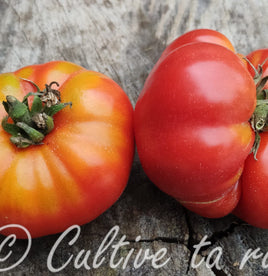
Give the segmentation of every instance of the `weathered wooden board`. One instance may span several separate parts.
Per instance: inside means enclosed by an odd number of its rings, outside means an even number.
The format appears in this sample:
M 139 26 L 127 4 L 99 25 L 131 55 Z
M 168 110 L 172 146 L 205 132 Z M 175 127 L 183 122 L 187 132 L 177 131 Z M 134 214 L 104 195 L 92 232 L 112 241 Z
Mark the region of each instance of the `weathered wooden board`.
M 53 60 L 67 60 L 108 75 L 121 85 L 130 98 L 134 106 L 148 73 L 167 44 L 184 32 L 197 28 L 212 28 L 224 33 L 233 43 L 238 51 L 245 54 L 255 49 L 268 46 L 268 0 L 227 0 L 223 1 L 203 0 L 84 0 L 75 1 L 67 0 L 52 1 L 0 0 L 0 72 L 11 71 L 29 64 L 41 63 Z M 94 221 L 82 227 L 79 239 L 72 247 L 67 244 L 71 237 L 65 239 L 57 251 L 53 259 L 53 266 L 59 268 L 64 265 L 71 255 L 75 256 L 83 249 L 92 251 L 88 259 L 89 271 L 82 267 L 76 270 L 73 259 L 58 275 L 236 275 L 268 275 L 268 270 L 262 267 L 261 259 L 256 260 L 250 259 L 241 271 L 239 267 L 242 257 L 249 248 L 255 249 L 260 248 L 264 255 L 268 250 L 268 231 L 255 228 L 247 225 L 231 215 L 221 219 L 213 220 L 202 218 L 184 209 L 173 199 L 159 191 L 146 177 L 136 156 L 128 186 L 119 201 L 110 209 Z M 50 275 L 47 259 L 52 247 L 60 235 L 54 235 L 34 240 L 28 255 L 22 263 L 11 270 L 4 272 L 5 275 Z M 125 235 L 130 244 L 121 247 L 116 258 L 126 257 L 132 248 L 136 250 L 125 269 L 121 265 L 112 269 L 110 263 L 112 247 L 104 253 L 105 260 L 99 268 L 93 268 L 94 257 L 103 239 L 111 228 L 116 225 L 120 227 L 116 240 Z M 190 264 L 194 251 L 194 247 L 206 234 L 211 244 L 202 250 L 198 256 L 199 260 L 219 245 L 224 251 L 220 261 L 221 270 L 206 267 L 205 263 L 194 270 Z M 166 265 L 159 269 L 155 269 L 150 261 L 146 261 L 140 268 L 134 269 L 134 259 L 141 249 L 154 253 L 165 247 L 167 251 L 165 259 L 170 258 Z M 0 263 L 1 269 L 12 264 L 21 257 L 26 247 L 26 241 L 17 241 L 13 254 L 8 261 Z M 0 256 L 4 256 L 8 252 L 7 245 Z M 140 234 L 142 240 L 134 241 Z

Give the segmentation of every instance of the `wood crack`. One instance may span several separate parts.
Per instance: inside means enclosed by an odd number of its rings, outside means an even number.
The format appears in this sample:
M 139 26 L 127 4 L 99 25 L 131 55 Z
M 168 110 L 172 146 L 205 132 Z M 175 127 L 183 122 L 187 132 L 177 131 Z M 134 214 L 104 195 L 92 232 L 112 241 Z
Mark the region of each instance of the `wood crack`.
M 151 243 L 160 241 L 160 242 L 172 244 L 180 244 L 181 242 L 180 240 L 176 238 L 162 237 L 155 237 L 157 238 L 149 239 L 142 239 L 138 241 L 134 240 L 126 240 L 130 243 Z

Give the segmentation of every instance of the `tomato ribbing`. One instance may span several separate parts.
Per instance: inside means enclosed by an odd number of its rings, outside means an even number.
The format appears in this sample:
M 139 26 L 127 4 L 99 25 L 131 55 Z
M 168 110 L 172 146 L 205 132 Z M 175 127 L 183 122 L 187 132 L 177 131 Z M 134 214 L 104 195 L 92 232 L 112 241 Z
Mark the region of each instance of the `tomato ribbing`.
M 64 231 L 71 225 L 88 223 L 106 210 L 119 198 L 127 183 L 132 163 L 134 150 L 133 119 L 133 108 L 127 96 L 119 85 L 103 74 L 88 70 L 75 64 L 64 61 L 53 61 L 48 63 L 24 67 L 14 72 L 0 74 L 0 100 L 6 102 L 0 106 L 0 118 L 5 118 L 7 109 L 10 118 L 3 121 L 3 127 L 11 132 L 13 142 L 24 148 L 19 148 L 10 142 L 10 135 L 0 126 L 0 226 L 11 224 L 19 224 L 27 228 L 33 238 Z M 27 238 L 26 234 L 9 227 L 0 233 L 6 235 L 14 233 L 20 238 Z M 72 101 L 72 108 L 62 108 Z M 18 104 L 20 112 L 14 110 Z M 42 91 L 38 91 L 34 84 L 39 87 Z M 34 145 L 44 143 L 38 147 Z M 52 117 L 60 109 L 62 110 Z

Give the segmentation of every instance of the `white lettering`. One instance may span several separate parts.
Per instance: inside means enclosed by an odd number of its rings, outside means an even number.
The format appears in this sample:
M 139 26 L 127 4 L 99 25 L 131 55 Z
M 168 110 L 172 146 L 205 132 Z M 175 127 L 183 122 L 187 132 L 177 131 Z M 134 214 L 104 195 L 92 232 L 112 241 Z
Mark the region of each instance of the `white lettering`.
M 160 264 L 157 264 L 155 263 L 163 259 L 167 252 L 167 249 L 165 248 L 161 248 L 160 250 L 156 252 L 152 259 L 152 266 L 156 269 L 160 268 L 167 264 L 170 259 L 170 256 L 164 263 Z
M 110 266 L 111 268 L 115 268 L 120 265 L 120 264 L 123 260 L 123 257 L 121 257 L 119 261 L 118 260 L 117 264 L 114 264 L 114 259 L 120 247 L 124 246 L 125 245 L 129 245 L 129 242 L 125 242 L 126 237 L 127 236 L 123 235 L 119 242 L 115 245 L 112 245 L 112 249 L 113 247 L 114 249 L 111 256 L 110 261 Z
M 70 262 L 72 260 L 73 256 L 71 253 L 71 255 L 67 261 L 66 260 L 65 264 L 58 268 L 54 268 L 52 264 L 53 257 L 57 248 L 64 238 L 74 229 L 76 230 L 76 234 L 75 235 L 68 244 L 71 246 L 76 242 L 80 234 L 81 229 L 80 226 L 76 225 L 74 225 L 70 227 L 63 232 L 53 246 L 48 256 L 47 261 L 47 265 L 48 269 L 52 272 L 58 272 L 65 268 Z
M 206 246 L 211 244 L 211 242 L 207 241 L 206 242 L 207 236 L 206 234 L 202 239 L 199 244 L 192 246 L 195 248 L 196 248 L 193 254 L 191 261 L 191 267 L 194 269 L 198 268 L 202 263 L 205 259 L 204 256 L 198 264 L 196 264 L 196 258 L 198 254 L 201 247 Z
M 207 258 L 206 263 L 207 268 L 211 268 L 215 266 L 219 270 L 221 270 L 221 268 L 219 264 L 220 259 L 222 255 L 222 249 L 221 247 L 217 247 L 213 249 L 209 254 Z M 213 255 L 216 251 L 218 251 L 217 255 L 214 261 L 215 262 L 210 263 L 210 261 Z
M 130 242 L 126 240 L 126 235 L 123 235 L 120 240 L 116 243 L 114 242 L 117 235 L 119 231 L 119 226 L 114 226 L 107 234 L 102 241 L 93 259 L 92 268 L 98 268 L 104 263 L 105 259 L 104 254 L 109 248 L 113 250 L 111 254 L 109 264 L 111 268 L 115 268 L 121 265 L 123 269 L 126 269 L 129 261 L 135 251 L 134 247 L 130 249 L 126 257 L 119 257 L 119 252 L 122 247 L 130 244 Z M 69 246 L 73 246 L 78 239 L 81 231 L 81 228 L 77 225 L 73 225 L 63 232 L 57 240 L 50 251 L 47 260 L 47 266 L 50 272 L 58 272 L 66 268 L 73 260 L 73 265 L 75 269 L 85 268 L 86 270 L 90 270 L 91 268 L 89 264 L 89 258 L 91 255 L 91 251 L 83 249 L 77 253 L 76 258 L 73 254 L 69 254 L 69 257 L 65 260 L 63 264 L 58 267 L 54 267 L 52 263 L 56 252 L 59 248 L 60 245 L 70 232 L 74 230 L 75 234 L 73 238 L 68 242 Z M 162 248 L 155 253 L 151 255 L 149 249 L 140 248 L 138 251 L 133 264 L 134 268 L 136 269 L 142 266 L 146 260 L 151 260 L 152 266 L 153 268 L 157 269 L 167 264 L 170 259 L 169 257 L 161 263 L 160 261 L 166 256 L 167 252 L 167 248 Z M 141 236 L 137 236 L 134 242 L 138 242 L 141 240 Z M 117 261 L 116 257 L 120 258 Z
M 0 268 L 0 272 L 2 272 L 10 270 L 14 268 L 24 261 L 23 260 L 27 257 L 27 256 L 30 250 L 32 242 L 31 236 L 28 230 L 24 227 L 20 225 L 16 224 L 11 224 L 7 225 L 0 227 L 0 232 L 8 228 L 18 228 L 24 231 L 27 236 L 28 243 L 27 246 L 26 250 L 19 260 L 12 265 L 9 266 L 4 268 Z M 5 245 L 8 245 L 10 247 L 11 247 L 15 244 L 16 240 L 16 236 L 15 234 L 11 234 L 4 239 L 0 245 L 0 254 L 3 249 Z M 10 250 L 8 254 L 5 257 L 1 258 L 0 257 L 0 262 L 3 262 L 7 260 L 12 254 L 12 250 Z
M 89 250 L 85 251 L 87 250 L 82 249 L 78 254 L 76 258 L 75 257 L 74 267 L 77 269 L 81 268 L 83 265 L 85 269 L 90 270 L 90 266 L 88 265 L 88 261 L 87 263 L 89 257 L 91 253 L 91 251 Z M 86 252 L 85 256 L 84 257 L 80 263 L 79 264 L 79 259 L 83 257 L 81 256 Z
M 145 249 L 144 256 L 140 262 L 138 262 L 143 250 L 144 249 L 140 249 L 137 254 L 134 261 L 134 268 L 136 269 L 142 266 L 143 264 L 146 260 L 150 260 L 152 257 L 150 255 L 150 251 L 149 249 Z
M 105 259 L 104 256 L 98 263 L 98 258 L 104 253 L 113 242 L 115 238 L 119 231 L 119 226 L 116 225 L 109 231 L 103 240 L 99 248 L 98 249 L 93 261 L 93 268 L 97 268 L 101 266 Z M 106 242 L 109 238 L 111 239 L 110 240 L 107 244 L 108 245 L 104 246 Z M 110 237 L 112 234 L 114 235 L 110 238 Z M 114 232 L 114 234 L 112 233 Z
M 264 253 L 260 252 L 260 248 L 258 248 L 253 251 L 252 249 L 249 249 L 244 256 L 239 267 L 240 270 L 243 269 L 243 268 L 248 260 L 252 257 L 253 259 L 257 259 L 262 257 Z
M 262 260 L 262 268 L 264 268 L 264 269 L 268 268 L 268 263 L 267 262 L 268 256 L 268 252 L 266 252 L 266 253 Z

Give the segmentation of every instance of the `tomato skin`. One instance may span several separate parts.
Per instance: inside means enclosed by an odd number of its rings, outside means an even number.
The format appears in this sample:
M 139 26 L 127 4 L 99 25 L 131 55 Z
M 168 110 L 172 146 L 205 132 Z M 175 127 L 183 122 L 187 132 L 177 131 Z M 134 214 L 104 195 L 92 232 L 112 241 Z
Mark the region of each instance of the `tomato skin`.
M 268 229 L 268 216 L 267 212 L 268 208 L 268 133 L 262 133 L 260 146 L 257 155 L 258 161 L 255 160 L 252 154 L 248 157 L 245 163 L 245 167 L 241 178 L 240 179 L 240 184 L 242 187 L 242 191 L 241 198 L 236 209 L 235 208 L 234 214 L 250 224 L 257 227 L 261 228 Z
M 235 207 L 239 199 L 240 189 L 237 183 L 243 169 L 244 162 L 251 149 L 254 139 L 254 134 L 248 122 L 255 108 L 256 102 L 256 92 L 253 80 L 237 55 L 224 47 L 216 44 L 202 42 L 187 44 L 176 49 L 156 64 L 146 81 L 135 108 L 134 121 L 136 144 L 141 163 L 148 177 L 162 190 L 175 198 L 188 208 L 201 215 L 208 217 L 221 217 L 231 212 Z
M 62 102 L 72 102 L 72 108 L 67 107 L 56 115 L 54 120 L 55 126 L 54 130 L 45 137 L 43 145 L 30 147 L 26 149 L 18 149 L 9 142 L 10 135 L 0 128 L 0 176 L 1 180 L 0 199 L 0 225 L 19 224 L 27 228 L 30 232 L 32 237 L 38 237 L 63 231 L 73 224 L 84 224 L 94 219 L 106 210 L 119 198 L 127 183 L 132 163 L 134 150 L 133 117 L 133 109 L 127 96 L 117 84 L 106 76 L 99 73 L 87 70 L 77 65 L 63 61 L 56 61 L 45 64 L 29 66 L 23 68 L 13 73 L 0 74 L 0 81 L 1 101 L 8 94 L 14 95 L 21 100 L 28 92 L 33 91 L 33 86 L 20 78 L 26 78 L 34 82 L 42 89 L 46 83 L 53 81 L 59 82 Z M 27 238 L 19 230 L 17 238 Z M 3 106 L 0 110 L 1 117 L 6 115 Z M 14 229 L 3 231 L 3 234 L 8 235 Z
M 240 183 L 242 190 L 241 198 L 236 209 L 234 210 L 234 214 L 254 226 L 261 228 L 268 229 L 268 212 L 267 214 L 268 206 L 268 133 L 263 131 L 260 135 L 261 139 L 259 148 L 257 154 L 257 161 L 252 154 L 246 159 L 245 166 L 242 176 L 240 179 Z M 268 49 L 261 49 L 251 52 L 247 57 L 254 67 L 257 69 L 259 65 L 263 64 L 263 77 L 268 76 L 268 62 L 262 64 L 268 57 Z M 248 63 L 248 69 L 253 77 L 256 73 Z M 263 89 L 268 89 L 267 82 Z
M 174 50 L 186 44 L 191 43 L 205 42 L 210 43 L 217 44 L 227 48 L 232 51 L 234 52 L 235 50 L 232 44 L 228 39 L 228 38 L 221 33 L 217 31 L 209 29 L 196 29 L 191 31 L 190 31 L 180 36 L 176 39 L 170 44 L 169 44 L 163 52 L 160 58 L 160 62 L 163 59 L 170 53 Z

